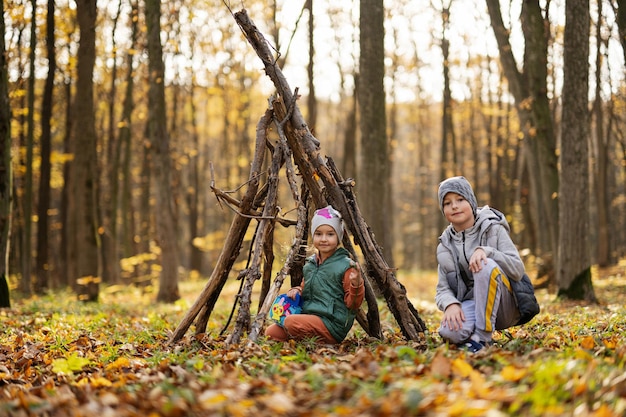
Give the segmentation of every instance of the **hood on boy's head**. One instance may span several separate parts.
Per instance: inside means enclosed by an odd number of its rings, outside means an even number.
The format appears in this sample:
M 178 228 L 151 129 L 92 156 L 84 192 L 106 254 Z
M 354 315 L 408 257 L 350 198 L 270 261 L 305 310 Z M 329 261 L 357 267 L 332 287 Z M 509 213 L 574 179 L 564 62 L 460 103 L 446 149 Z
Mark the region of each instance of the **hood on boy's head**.
M 461 195 L 464 199 L 468 201 L 475 216 L 477 211 L 477 201 L 472 188 L 468 180 L 462 176 L 458 176 L 454 177 L 451 177 L 443 181 L 439 185 L 438 193 L 439 207 L 443 213 L 443 202 L 445 195 L 451 192 Z
M 310 232 L 313 237 L 317 228 L 322 225 L 328 225 L 332 227 L 337 234 L 339 242 L 340 244 L 342 242 L 344 230 L 343 225 L 341 214 L 335 209 L 330 205 L 326 206 L 326 207 L 316 210 L 311 221 L 311 225 Z

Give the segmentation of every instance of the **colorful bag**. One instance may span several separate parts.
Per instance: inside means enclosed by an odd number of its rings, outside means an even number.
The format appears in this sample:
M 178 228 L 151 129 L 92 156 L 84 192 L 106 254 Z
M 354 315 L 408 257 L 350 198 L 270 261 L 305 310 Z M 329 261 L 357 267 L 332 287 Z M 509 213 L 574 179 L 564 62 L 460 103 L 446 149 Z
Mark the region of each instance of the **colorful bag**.
M 269 312 L 269 318 L 273 321 L 279 325 L 284 325 L 285 316 L 286 317 L 292 314 L 297 314 L 302 311 L 301 302 L 301 298 L 300 294 L 296 294 L 295 300 L 291 298 L 285 294 L 279 294 L 275 299 L 273 303 Z

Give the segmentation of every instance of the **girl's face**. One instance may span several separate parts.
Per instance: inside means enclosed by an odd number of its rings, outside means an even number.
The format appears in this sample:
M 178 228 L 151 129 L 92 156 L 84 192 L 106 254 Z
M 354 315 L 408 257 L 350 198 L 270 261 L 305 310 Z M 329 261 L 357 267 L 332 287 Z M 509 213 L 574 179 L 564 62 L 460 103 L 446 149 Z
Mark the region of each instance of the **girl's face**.
M 321 261 L 325 260 L 331 255 L 332 255 L 337 248 L 339 244 L 338 236 L 334 228 L 328 225 L 320 225 L 315 231 L 313 237 L 313 245 L 317 250 Z
M 451 223 L 455 230 L 458 232 L 462 231 L 472 226 L 475 221 L 470 203 L 462 196 L 453 192 L 449 192 L 444 196 L 443 203 L 443 212 L 447 221 Z

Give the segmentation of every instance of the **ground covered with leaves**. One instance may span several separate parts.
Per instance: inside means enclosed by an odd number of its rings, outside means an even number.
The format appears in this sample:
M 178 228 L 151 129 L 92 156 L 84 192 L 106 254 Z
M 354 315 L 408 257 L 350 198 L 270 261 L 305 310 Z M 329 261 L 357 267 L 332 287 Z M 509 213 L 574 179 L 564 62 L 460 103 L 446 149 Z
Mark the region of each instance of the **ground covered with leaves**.
M 384 303 L 381 308 L 385 340 L 370 340 L 356 323 L 348 339 L 338 346 L 319 346 L 312 343 L 273 343 L 261 340 L 256 344 L 226 345 L 227 323 L 237 286 L 223 291 L 204 335 L 195 336 L 192 328 L 181 342 L 171 345 L 168 339 L 205 283 L 193 280 L 180 285 L 184 298 L 174 305 L 155 304 L 154 294 L 135 288 L 103 287 L 100 304 L 82 304 L 71 293 L 55 293 L 42 298 L 14 300 L 14 308 L 0 311 L 0 416 L 256 416 L 484 416 L 516 415 L 535 416 L 623 416 L 626 412 L 626 312 L 623 302 L 626 292 L 625 265 L 606 271 L 594 271 L 594 283 L 599 306 L 559 301 L 545 290 L 537 291 L 543 311 L 527 325 L 497 334 L 496 345 L 474 356 L 441 343 L 435 331 L 441 316 L 432 303 L 436 276 L 432 273 L 397 275 L 430 330 L 419 343 L 405 341 Z

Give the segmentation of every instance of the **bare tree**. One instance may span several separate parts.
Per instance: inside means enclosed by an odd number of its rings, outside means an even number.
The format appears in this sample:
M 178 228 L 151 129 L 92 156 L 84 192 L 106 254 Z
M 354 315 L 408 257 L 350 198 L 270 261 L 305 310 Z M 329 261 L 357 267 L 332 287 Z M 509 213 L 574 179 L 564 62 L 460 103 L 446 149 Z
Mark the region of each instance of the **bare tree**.
M 161 249 L 161 269 L 157 301 L 171 302 L 180 298 L 178 287 L 178 269 L 179 263 L 176 230 L 176 224 L 174 204 L 171 187 L 171 163 L 169 146 L 170 142 L 167 130 L 167 119 L 165 103 L 165 76 L 162 47 L 160 37 L 161 30 L 160 22 L 161 12 L 160 8 L 161 4 L 160 0 L 147 0 L 145 4 L 146 19 L 148 32 L 149 76 L 149 113 L 148 132 L 153 157 L 152 164 L 156 196 L 156 224 L 158 244 Z
M 612 122 L 612 103 L 608 103 L 608 110 L 605 116 L 605 105 L 602 95 L 603 84 L 602 79 L 602 70 L 604 58 L 603 50 L 608 48 L 608 35 L 603 35 L 603 25 L 604 19 L 603 2 L 597 2 L 598 12 L 595 30 L 596 47 L 595 54 L 596 61 L 595 72 L 595 96 L 592 108 L 592 120 L 595 134 L 591 135 L 594 152 L 591 156 L 594 165 L 592 185 L 595 190 L 595 201 L 597 210 L 596 223 L 597 235 L 594 235 L 597 248 L 595 252 L 598 265 L 604 267 L 616 262 L 613 244 L 610 237 L 611 220 L 614 215 L 611 208 L 609 195 L 610 155 L 610 150 L 613 143 L 611 126 Z
M 305 6 L 308 10 L 309 14 L 308 35 L 309 43 L 309 59 L 307 67 L 309 93 L 307 99 L 307 107 L 308 113 L 307 122 L 310 129 L 314 132 L 316 131 L 317 117 L 317 101 L 314 78 L 314 60 L 315 56 L 314 37 L 314 25 L 313 0 L 307 0 Z
M 37 42 L 36 17 L 36 0 L 31 0 L 31 8 L 32 12 L 31 21 L 29 61 L 28 96 L 27 102 L 28 108 L 26 144 L 25 142 L 26 153 L 24 183 L 24 191 L 22 197 L 23 223 L 22 250 L 21 257 L 22 289 L 26 294 L 30 294 L 32 281 L 32 267 L 31 263 L 32 259 L 32 213 L 33 191 L 33 148 L 34 144 L 35 82 L 35 66 Z M 35 288 L 35 293 L 42 293 L 44 289 L 40 288 Z
M 55 4 L 54 0 L 48 0 L 46 30 L 46 46 L 48 61 L 48 71 L 42 103 L 41 121 L 42 127 L 40 150 L 41 163 L 37 213 L 38 213 L 37 232 L 36 275 L 37 282 L 35 287 L 41 290 L 49 287 L 49 271 L 50 267 L 48 257 L 49 253 L 48 249 L 49 243 L 48 235 L 49 231 L 49 219 L 48 210 L 50 206 L 51 192 L 50 180 L 51 176 L 51 124 L 53 101 L 54 82 L 56 67 L 55 36 Z
M 100 182 L 99 191 L 99 222 L 102 226 L 101 241 L 100 247 L 102 263 L 101 273 L 103 282 L 110 284 L 119 282 L 120 275 L 118 257 L 117 220 L 118 185 L 119 171 L 120 145 L 119 137 L 115 133 L 119 131 L 115 126 L 118 121 L 116 117 L 118 75 L 118 48 L 115 34 L 122 11 L 122 1 L 118 0 L 117 12 L 112 19 L 111 36 L 111 58 L 112 64 L 110 78 L 110 87 L 108 97 L 108 122 L 106 139 L 102 138 L 102 148 L 106 150 L 105 157 L 100 159 L 101 172 L 107 173 L 99 177 Z
M 96 204 L 97 188 L 97 136 L 95 128 L 93 81 L 93 73 L 96 55 L 95 50 L 97 9 L 96 0 L 77 0 L 77 19 L 80 30 L 80 38 L 78 52 L 76 94 L 73 105 L 72 138 L 72 149 L 74 156 L 71 179 L 72 189 L 70 206 L 71 218 L 75 225 L 75 244 L 76 277 L 78 298 L 83 301 L 97 301 L 99 294 L 99 271 Z
M 561 166 L 561 178 L 559 190 L 559 219 L 566 226 L 560 228 L 557 279 L 559 290 L 557 295 L 569 298 L 596 301 L 591 278 L 591 268 L 589 235 L 589 174 L 588 149 L 589 121 L 588 98 L 589 75 L 588 68 L 590 21 L 589 0 L 566 0 L 566 20 L 564 36 L 564 74 L 562 99 L 563 105 L 562 111 L 561 150 L 560 162 Z
M 0 307 L 10 307 L 10 296 L 7 278 L 9 270 L 8 257 L 10 242 L 11 213 L 12 203 L 12 177 L 11 150 L 11 122 L 10 105 L 8 91 L 8 73 L 5 49 L 5 41 L 4 0 L 0 5 L 0 47 Z
M 556 151 L 556 142 L 550 110 L 547 83 L 547 70 L 548 20 L 543 18 L 539 0 L 528 0 L 523 2 L 521 16 L 525 42 L 523 70 L 519 70 L 509 38 L 509 31 L 505 26 L 502 19 L 499 0 L 486 0 L 493 29 L 498 46 L 502 68 L 509 85 L 509 89 L 515 100 L 515 105 L 524 136 L 524 155 L 530 182 L 532 195 L 530 200 L 533 205 L 535 235 L 537 236 L 537 252 L 541 255 L 556 254 L 558 231 L 558 210 L 557 201 L 554 197 L 558 190 L 558 177 Z
M 385 91 L 383 82 L 384 72 L 384 5 L 382 0 L 360 0 L 360 45 L 358 105 L 360 117 L 359 122 L 361 137 L 361 164 L 358 179 L 364 217 L 381 244 L 385 259 L 393 266 L 392 247 L 392 224 L 390 184 L 390 163 L 386 127 Z
M 121 171 L 122 179 L 120 185 L 117 180 L 112 183 L 112 195 L 114 199 L 119 196 L 119 202 L 111 203 L 112 213 L 112 218 L 117 218 L 117 207 L 120 206 L 121 226 L 120 239 L 122 243 L 122 256 L 129 256 L 134 253 L 134 248 L 137 244 L 134 239 L 134 219 L 131 201 L 131 148 L 132 144 L 131 135 L 132 118 L 134 105 L 133 93 L 135 88 L 134 74 L 135 70 L 135 54 L 134 50 L 139 32 L 138 23 L 138 0 L 131 0 L 131 17 L 129 21 L 131 37 L 130 41 L 131 48 L 127 53 L 125 58 L 126 62 L 126 87 L 122 107 L 121 123 L 119 124 L 118 141 L 116 160 L 120 166 L 113 171 Z
M 623 56 L 626 64 L 626 0 L 616 0 L 617 6 L 617 21 L 619 33 L 619 37 L 622 47 Z

